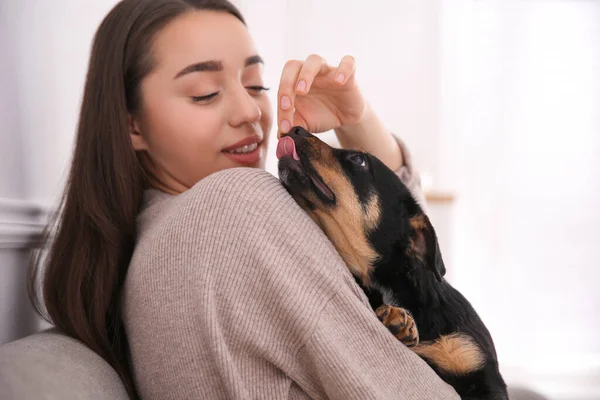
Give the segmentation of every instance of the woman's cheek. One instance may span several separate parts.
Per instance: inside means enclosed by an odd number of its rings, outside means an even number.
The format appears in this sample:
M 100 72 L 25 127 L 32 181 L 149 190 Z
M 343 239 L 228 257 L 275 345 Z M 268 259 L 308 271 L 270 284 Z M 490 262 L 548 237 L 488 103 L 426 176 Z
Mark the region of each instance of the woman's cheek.
M 264 99 L 261 99 L 261 103 L 259 106 L 261 109 L 262 118 L 263 124 L 262 122 L 264 133 L 267 134 L 270 130 L 273 123 L 273 114 L 272 103 L 270 99 L 267 95 L 263 95 Z

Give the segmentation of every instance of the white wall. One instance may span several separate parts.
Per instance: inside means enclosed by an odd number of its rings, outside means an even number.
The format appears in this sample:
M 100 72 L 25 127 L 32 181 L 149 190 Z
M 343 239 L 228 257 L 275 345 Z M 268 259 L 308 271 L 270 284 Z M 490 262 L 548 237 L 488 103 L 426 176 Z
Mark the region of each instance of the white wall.
M 70 160 L 91 43 L 93 35 L 103 17 L 117 1 L 111 0 L 82 1 L 78 0 L 61 0 L 60 3 L 43 0 L 8 0 L 21 10 L 15 15 L 13 36 L 17 41 L 19 50 L 15 61 L 19 71 L 17 83 L 20 91 L 18 102 L 21 130 L 27 160 L 26 167 L 27 197 L 48 206 L 55 204 L 62 189 Z
M 19 46 L 15 33 L 17 26 L 14 16 L 19 14 L 23 10 L 17 2 L 0 2 L 0 344 L 4 343 L 30 333 L 37 329 L 37 321 L 28 302 L 24 284 L 28 254 L 27 247 L 31 244 L 33 236 L 40 229 L 37 220 L 39 208 L 27 201 L 27 185 L 24 170 L 28 162 L 24 145 L 20 103 L 19 99 L 23 96 L 18 83 L 19 67 L 15 61 L 18 56 Z
M 22 142 L 20 132 L 20 120 L 17 116 L 19 112 L 18 106 L 15 102 L 19 95 L 18 87 L 15 81 L 17 76 L 17 67 L 14 62 L 18 47 L 14 40 L 14 23 L 9 16 L 16 12 L 16 4 L 1 2 L 0 7 L 0 87 L 0 134 L 0 148 L 2 152 L 0 159 L 0 171 L 10 171 L 10 173 L 0 173 L 0 198 L 15 198 L 23 196 L 25 191 L 22 173 Z

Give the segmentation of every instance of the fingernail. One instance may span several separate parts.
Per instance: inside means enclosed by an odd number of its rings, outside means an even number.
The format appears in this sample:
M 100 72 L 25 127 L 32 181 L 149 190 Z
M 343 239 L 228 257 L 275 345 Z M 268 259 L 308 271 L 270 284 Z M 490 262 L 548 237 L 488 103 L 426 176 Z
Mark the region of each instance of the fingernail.
M 343 83 L 345 78 L 344 74 L 341 73 L 337 75 L 336 81 L 340 83 Z
M 281 130 L 283 133 L 287 133 L 290 129 L 290 124 L 287 120 L 283 120 L 280 125 L 281 125 Z
M 300 80 L 297 85 L 297 91 L 299 91 L 304 92 L 306 88 L 306 82 L 304 80 Z
M 290 98 L 286 96 L 283 96 L 281 99 L 281 108 L 285 110 L 289 108 L 290 108 L 291 104 Z

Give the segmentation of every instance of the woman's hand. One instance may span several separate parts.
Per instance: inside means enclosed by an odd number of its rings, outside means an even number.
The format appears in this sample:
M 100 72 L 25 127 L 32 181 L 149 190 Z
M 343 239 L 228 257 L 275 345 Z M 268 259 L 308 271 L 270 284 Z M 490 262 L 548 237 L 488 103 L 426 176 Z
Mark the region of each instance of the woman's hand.
M 305 61 L 291 60 L 287 62 L 282 73 L 278 94 L 278 139 L 294 126 L 301 126 L 312 133 L 319 133 L 334 129 L 341 146 L 347 149 L 355 149 L 371 153 L 396 172 L 404 163 L 403 155 L 397 142 L 362 96 L 355 79 L 355 59 L 351 56 L 344 56 L 337 68 L 328 65 L 324 59 L 317 55 L 311 55 Z
M 278 137 L 286 133 L 294 126 L 301 126 L 313 133 L 318 133 L 359 123 L 364 116 L 367 105 L 355 81 L 355 59 L 351 56 L 344 56 L 337 67 L 329 66 L 324 59 L 317 55 L 310 55 L 305 61 L 293 60 L 288 61 L 283 69 L 278 92 Z

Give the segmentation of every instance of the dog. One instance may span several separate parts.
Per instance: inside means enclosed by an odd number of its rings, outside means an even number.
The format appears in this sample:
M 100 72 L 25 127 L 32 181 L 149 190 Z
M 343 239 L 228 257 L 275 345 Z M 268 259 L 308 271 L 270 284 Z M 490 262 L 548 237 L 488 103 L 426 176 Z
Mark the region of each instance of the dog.
M 444 279 L 445 268 L 434 228 L 418 203 L 396 174 L 375 156 L 365 152 L 333 148 L 297 125 L 279 140 L 277 151 L 279 180 L 294 199 L 320 227 L 332 242 L 368 298 L 377 316 L 397 338 L 419 355 L 444 381 L 453 386 L 462 399 L 508 399 L 507 388 L 499 370 L 496 351 L 491 335 L 468 300 Z

